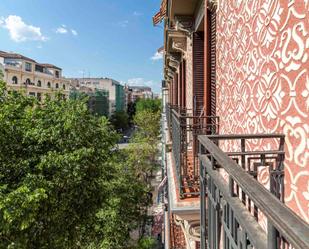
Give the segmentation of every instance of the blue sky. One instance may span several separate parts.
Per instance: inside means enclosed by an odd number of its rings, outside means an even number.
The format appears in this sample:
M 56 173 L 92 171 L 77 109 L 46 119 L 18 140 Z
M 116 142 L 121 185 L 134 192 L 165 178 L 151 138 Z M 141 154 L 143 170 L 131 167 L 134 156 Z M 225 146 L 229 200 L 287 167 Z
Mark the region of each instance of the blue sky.
M 150 86 L 157 92 L 159 92 L 162 76 L 162 62 L 161 55 L 156 54 L 157 49 L 163 45 L 163 27 L 152 27 L 152 17 L 159 8 L 161 0 L 1 0 L 0 7 L 0 50 L 17 52 L 41 62 L 51 63 L 63 68 L 64 77 L 80 77 L 84 76 L 99 77 L 110 77 L 122 82 L 127 82 L 133 85 L 142 84 Z

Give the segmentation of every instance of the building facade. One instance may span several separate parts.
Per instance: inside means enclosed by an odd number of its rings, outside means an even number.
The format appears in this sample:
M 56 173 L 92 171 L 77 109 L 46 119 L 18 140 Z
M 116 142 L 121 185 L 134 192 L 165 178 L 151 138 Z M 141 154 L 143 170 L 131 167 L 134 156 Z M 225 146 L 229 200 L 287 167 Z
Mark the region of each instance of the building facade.
M 112 115 L 114 112 L 119 111 L 124 111 L 125 109 L 125 95 L 124 86 L 123 86 L 117 81 L 112 79 L 106 78 L 73 78 L 75 79 L 70 79 L 71 83 L 71 84 L 79 86 L 79 87 L 84 86 L 94 89 L 101 90 L 105 90 L 109 92 L 109 115 Z
M 83 86 L 77 87 L 71 86 L 69 98 L 70 96 L 70 99 L 78 99 L 87 96 L 89 97 L 88 102 L 88 106 L 90 111 L 95 114 L 100 116 L 104 116 L 108 117 L 109 115 L 109 92 L 106 90 L 100 90 L 87 87 Z
M 62 76 L 62 69 L 56 66 L 48 64 L 39 63 L 32 59 L 19 54 L 0 51 L 0 62 L 4 69 L 4 80 L 7 84 L 8 88 L 12 90 L 19 90 L 23 91 L 28 95 L 36 97 L 40 100 L 44 98 L 45 95 L 52 95 L 57 92 L 61 92 L 66 99 L 69 94 L 69 80 Z
M 141 86 L 133 86 L 125 85 L 126 96 L 128 104 L 129 103 L 133 103 L 137 101 L 139 99 L 152 99 L 153 97 L 153 93 L 151 87 Z
M 268 1 L 163 0 L 159 11 L 154 18 L 155 24 L 164 21 L 164 82 L 162 93 L 165 110 L 162 123 L 164 150 L 163 163 L 167 178 L 165 224 L 165 248 L 309 248 L 308 236 L 309 232 L 309 166 L 308 162 L 309 116 L 309 2 L 276 0 Z

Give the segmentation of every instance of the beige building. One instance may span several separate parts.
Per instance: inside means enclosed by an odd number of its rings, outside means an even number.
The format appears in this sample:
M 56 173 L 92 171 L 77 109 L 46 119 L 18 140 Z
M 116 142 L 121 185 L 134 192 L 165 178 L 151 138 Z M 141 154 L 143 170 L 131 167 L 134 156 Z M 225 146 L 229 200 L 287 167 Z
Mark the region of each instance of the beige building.
M 56 66 L 49 64 L 45 64 L 39 63 L 32 59 L 19 54 L 0 51 L 0 64 L 2 64 L 4 76 L 4 81 L 8 84 L 9 89 L 26 91 L 27 95 L 37 97 L 40 101 L 46 94 L 50 95 L 59 91 L 61 91 L 65 96 L 66 99 L 69 94 L 69 80 L 63 77 L 62 76 L 62 69 Z

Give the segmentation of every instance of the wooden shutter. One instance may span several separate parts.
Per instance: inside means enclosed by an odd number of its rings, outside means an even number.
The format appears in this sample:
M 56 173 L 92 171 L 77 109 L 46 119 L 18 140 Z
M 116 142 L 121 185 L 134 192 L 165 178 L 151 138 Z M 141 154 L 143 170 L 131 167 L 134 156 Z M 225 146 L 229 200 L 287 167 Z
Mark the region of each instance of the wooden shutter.
M 210 64 L 210 80 L 209 78 L 210 86 L 210 103 L 208 103 L 209 107 L 209 111 L 208 112 L 211 116 L 215 116 L 216 114 L 216 12 L 216 10 L 209 11 L 209 32 L 210 36 L 209 43 L 210 54 L 209 52 Z
M 179 68 L 178 83 L 178 103 L 181 109 L 182 109 L 183 105 L 182 100 L 182 90 L 183 92 L 182 85 L 182 64 L 181 62 Z
M 182 104 L 185 109 L 186 106 L 186 62 L 187 61 L 183 60 L 182 65 Z
M 193 101 L 194 115 L 199 115 L 203 112 L 204 106 L 204 32 L 197 32 L 193 33 Z
M 173 84 L 174 92 L 174 105 L 176 105 L 177 107 L 178 103 L 178 75 L 177 72 L 174 76 Z

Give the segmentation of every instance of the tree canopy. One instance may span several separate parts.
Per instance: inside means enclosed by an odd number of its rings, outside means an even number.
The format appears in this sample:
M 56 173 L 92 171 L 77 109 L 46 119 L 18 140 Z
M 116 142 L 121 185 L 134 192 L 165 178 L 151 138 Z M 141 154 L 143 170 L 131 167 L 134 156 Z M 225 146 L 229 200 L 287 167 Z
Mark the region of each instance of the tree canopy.
M 162 111 L 161 110 L 161 100 L 159 99 L 139 99 L 136 103 L 136 113 L 143 111 L 151 111 L 153 113 Z
M 9 248 L 27 249 L 98 248 L 103 249 L 116 248 L 130 248 L 130 232 L 137 227 L 144 214 L 144 210 L 149 203 L 148 193 L 149 189 L 143 180 L 137 176 L 134 162 L 127 163 L 127 154 L 116 150 L 117 135 L 106 118 L 92 115 L 88 110 L 86 102 L 82 100 L 63 100 L 60 96 L 53 99 L 47 98 L 42 104 L 33 98 L 25 96 L 17 92 L 8 92 L 1 81 L 0 86 L 0 237 L 0 249 Z

